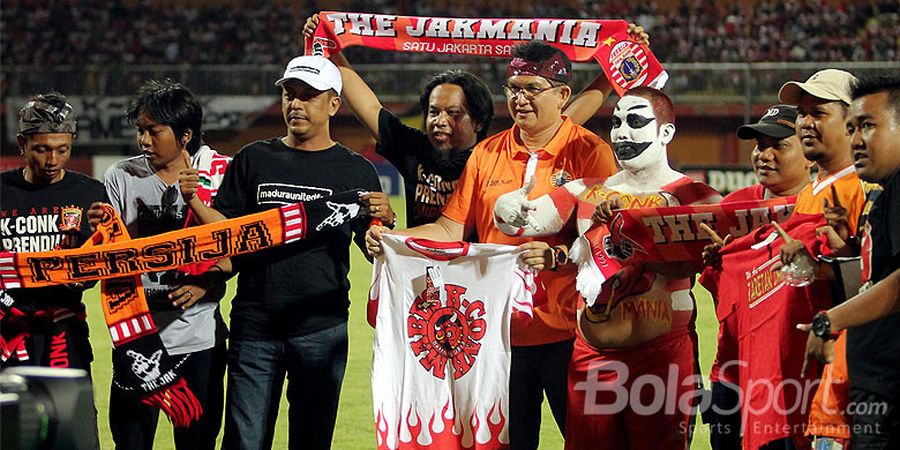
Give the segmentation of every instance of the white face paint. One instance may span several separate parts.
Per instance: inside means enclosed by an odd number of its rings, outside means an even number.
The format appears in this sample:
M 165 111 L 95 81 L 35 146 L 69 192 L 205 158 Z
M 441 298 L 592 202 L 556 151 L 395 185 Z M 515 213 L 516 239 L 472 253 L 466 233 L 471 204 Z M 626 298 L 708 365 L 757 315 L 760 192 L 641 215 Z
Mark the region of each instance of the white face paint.
M 624 169 L 630 172 L 636 172 L 658 163 L 660 159 L 665 161 L 666 157 L 665 146 L 671 138 L 671 133 L 663 132 L 667 127 L 661 127 L 656 118 L 649 100 L 639 97 L 626 95 L 618 101 L 613 114 L 612 121 L 611 140 L 617 159 Z

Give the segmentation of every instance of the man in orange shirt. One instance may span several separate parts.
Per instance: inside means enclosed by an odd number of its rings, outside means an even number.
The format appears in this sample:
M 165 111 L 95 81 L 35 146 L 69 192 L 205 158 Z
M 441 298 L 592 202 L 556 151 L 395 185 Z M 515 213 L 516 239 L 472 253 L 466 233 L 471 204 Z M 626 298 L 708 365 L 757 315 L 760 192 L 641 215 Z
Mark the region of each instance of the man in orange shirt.
M 881 76 L 863 80 L 853 87 L 853 99 L 847 122 L 857 172 L 861 179 L 881 183 L 884 189 L 875 200 L 864 229 L 862 241 L 862 278 L 864 285 L 859 294 L 838 306 L 816 314 L 811 323 L 797 327 L 810 332 L 807 343 L 807 357 L 823 358 L 827 356 L 821 353 L 823 342 L 834 338 L 837 331 L 848 330 L 848 366 L 853 382 L 850 393 L 855 407 L 852 430 L 854 447 L 869 449 L 891 449 L 900 447 L 900 421 L 898 417 L 897 400 L 900 395 L 900 351 L 900 341 L 896 332 L 900 321 L 900 230 L 896 223 L 900 215 L 900 153 L 897 146 L 900 134 L 900 77 Z
M 576 236 L 574 228 L 543 240 L 506 236 L 494 226 L 493 215 L 494 203 L 499 196 L 533 182 L 532 198 L 541 196 L 573 179 L 589 177 L 606 178 L 616 171 L 611 148 L 593 133 L 573 123 L 562 111 L 570 96 L 571 63 L 563 53 L 548 44 L 530 42 L 515 47 L 504 87 L 510 114 L 515 122 L 513 127 L 486 139 L 476 146 L 466 165 L 456 190 L 438 221 L 395 233 L 446 241 L 462 240 L 475 229 L 480 242 L 517 245 L 524 249 L 523 262 L 537 270 L 550 269 L 540 273 L 549 301 L 535 310 L 534 321 L 529 325 L 513 321 L 511 333 L 512 357 L 510 380 L 509 424 L 511 449 L 534 449 L 538 447 L 542 401 L 545 392 L 560 431 L 564 433 L 566 408 L 566 377 L 573 346 L 577 303 L 574 266 L 566 265 L 569 244 Z M 371 254 L 381 253 L 380 239 L 386 228 L 375 226 L 367 233 L 367 246 Z
M 799 193 L 793 214 L 823 215 L 831 204 L 846 209 L 846 223 L 833 224 L 834 235 L 853 246 L 865 209 L 867 186 L 859 178 L 854 169 L 850 149 L 850 139 L 844 124 L 851 99 L 850 89 L 856 78 L 848 72 L 832 69 L 825 69 L 814 74 L 805 82 L 787 82 L 779 91 L 780 101 L 798 106 L 797 131 L 807 159 L 816 162 L 818 174 L 815 180 Z M 826 365 L 811 407 L 808 434 L 817 440 L 828 441 L 826 448 L 841 449 L 850 439 L 849 418 L 846 411 L 849 385 L 845 352 L 846 339 L 843 335 L 833 344 L 834 359 L 832 364 Z M 788 263 L 796 257 L 794 252 L 805 251 L 801 243 L 795 242 L 782 248 L 782 261 Z
M 689 432 L 693 415 L 689 407 L 679 408 L 664 406 L 692 396 L 696 374 L 696 335 L 694 331 L 694 302 L 690 292 L 692 282 L 689 276 L 698 271 L 686 264 L 666 266 L 636 263 L 628 253 L 611 251 L 627 267 L 615 275 L 616 280 L 604 283 L 581 261 L 578 288 L 588 303 L 579 315 L 577 336 L 569 371 L 569 404 L 566 434 L 566 449 L 685 449 L 689 444 Z M 584 235 L 594 223 L 607 223 L 613 209 L 671 206 L 718 202 L 722 197 L 707 185 L 694 181 L 669 166 L 666 149 L 675 132 L 675 119 L 671 101 L 662 91 L 641 87 L 629 91 L 618 102 L 613 113 L 611 139 L 616 157 L 624 170 L 609 178 L 577 180 L 534 200 L 524 199 L 525 188 L 511 192 L 498 199 L 495 209 L 495 220 L 499 228 L 508 233 L 530 236 L 554 235 L 574 218 L 579 232 Z M 580 238 L 573 259 L 589 259 L 593 243 Z M 650 379 L 665 380 L 660 392 L 640 384 Z

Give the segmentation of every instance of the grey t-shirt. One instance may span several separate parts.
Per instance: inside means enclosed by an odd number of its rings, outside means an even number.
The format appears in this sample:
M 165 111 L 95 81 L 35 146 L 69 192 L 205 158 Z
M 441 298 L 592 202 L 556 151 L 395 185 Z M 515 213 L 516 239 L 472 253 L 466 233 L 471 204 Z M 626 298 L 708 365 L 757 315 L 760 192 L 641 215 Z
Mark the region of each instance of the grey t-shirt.
M 106 172 L 104 181 L 111 204 L 119 213 L 126 226 L 131 238 L 146 237 L 183 228 L 188 210 L 176 183 L 168 187 L 156 174 L 142 155 L 115 162 Z M 167 351 L 171 354 L 183 354 L 213 348 L 217 339 L 216 312 L 218 301 L 225 295 L 224 283 L 209 291 L 204 298 L 186 310 L 173 307 L 168 297 L 185 275 L 173 270 L 160 272 L 144 273 L 141 277 L 151 314 Z

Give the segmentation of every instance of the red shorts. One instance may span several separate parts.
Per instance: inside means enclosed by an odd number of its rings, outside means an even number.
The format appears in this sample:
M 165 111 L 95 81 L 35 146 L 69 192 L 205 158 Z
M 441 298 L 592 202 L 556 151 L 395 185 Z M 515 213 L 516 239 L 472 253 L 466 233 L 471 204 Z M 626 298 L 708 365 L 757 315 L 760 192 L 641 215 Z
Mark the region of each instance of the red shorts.
M 592 449 L 687 449 L 699 382 L 696 371 L 695 346 L 691 332 L 684 330 L 665 335 L 632 348 L 598 350 L 589 345 L 579 335 L 576 339 L 568 376 L 568 406 L 565 449 L 569 450 Z

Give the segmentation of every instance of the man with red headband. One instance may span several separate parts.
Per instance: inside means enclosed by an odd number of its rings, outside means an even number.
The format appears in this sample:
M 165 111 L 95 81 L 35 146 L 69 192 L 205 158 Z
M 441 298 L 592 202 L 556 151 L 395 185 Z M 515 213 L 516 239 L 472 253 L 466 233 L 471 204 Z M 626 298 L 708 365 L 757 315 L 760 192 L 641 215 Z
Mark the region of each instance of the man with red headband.
M 692 276 L 700 268 L 684 264 L 673 267 L 630 260 L 632 252 L 614 247 L 607 251 L 628 265 L 606 283 L 590 273 L 578 275 L 578 288 L 589 303 L 578 316 L 578 331 L 569 371 L 569 398 L 565 449 L 684 449 L 688 447 L 693 414 L 691 398 L 696 384 L 697 367 L 694 299 L 691 294 Z M 497 227 L 507 235 L 532 236 L 565 235 L 567 225 L 574 220 L 579 233 L 584 234 L 594 223 L 605 223 L 611 218 L 613 209 L 671 206 L 719 202 L 721 196 L 707 185 L 692 180 L 669 166 L 666 149 L 675 132 L 672 101 L 660 91 L 643 86 L 629 91 L 619 100 L 613 113 L 611 139 L 615 155 L 624 170 L 609 178 L 591 178 L 573 181 L 543 196 L 528 201 L 530 185 L 504 195 L 496 201 L 495 218 Z M 573 252 L 573 261 L 591 257 L 590 251 L 580 237 Z
M 574 266 L 562 264 L 575 234 L 559 234 L 542 239 L 505 236 L 493 224 L 494 203 L 500 195 L 525 185 L 533 186 L 531 194 L 536 197 L 547 193 L 573 179 L 588 177 L 606 178 L 616 172 L 611 148 L 598 137 L 561 114 L 571 94 L 571 61 L 557 49 L 541 42 L 529 42 L 515 47 L 504 86 L 509 112 L 515 123 L 512 127 L 477 144 L 465 167 L 457 188 L 437 222 L 392 233 L 448 241 L 457 241 L 477 230 L 479 242 L 517 245 L 526 250 L 522 257 L 523 262 L 536 270 L 549 269 L 540 273 L 549 301 L 534 310 L 534 319 L 530 325 L 513 320 L 511 332 L 512 352 L 509 408 L 509 435 L 512 449 L 538 449 L 542 401 L 545 393 L 560 430 L 564 431 L 567 400 L 566 377 L 574 340 L 577 301 Z M 367 248 L 372 255 L 382 253 L 380 241 L 387 228 L 375 226 L 367 234 Z

